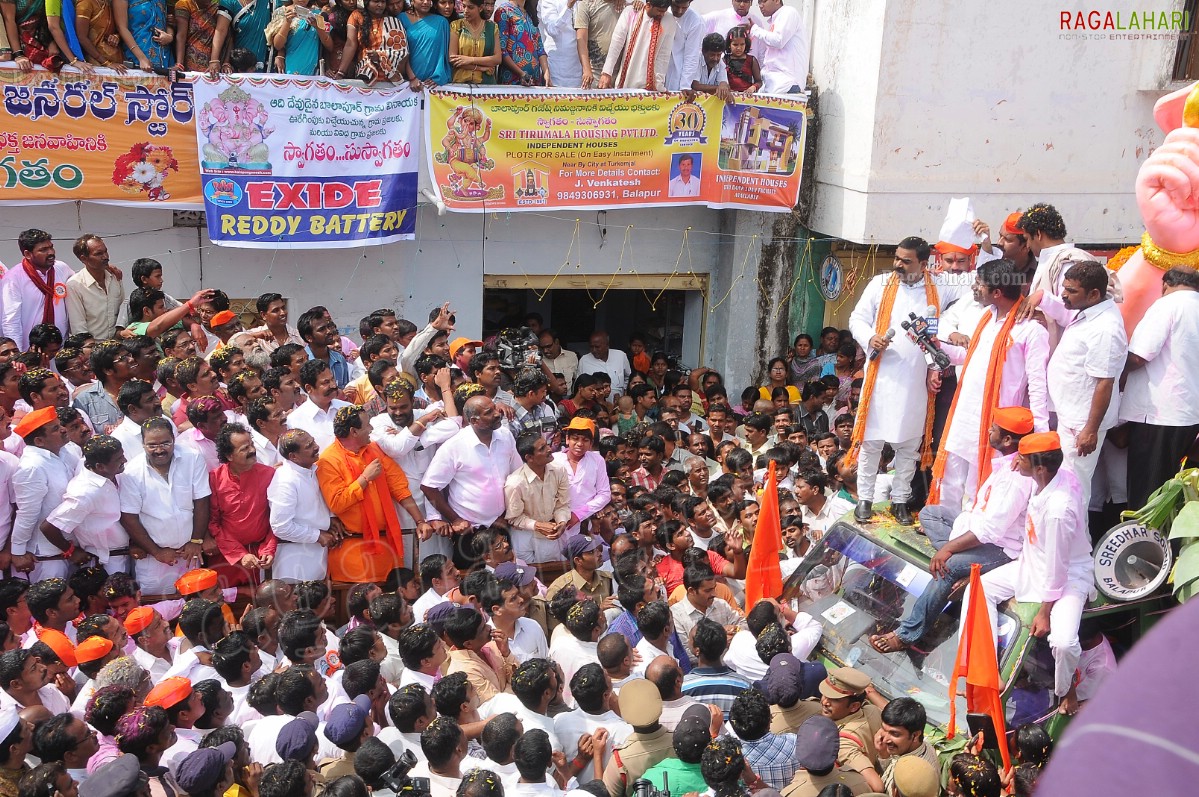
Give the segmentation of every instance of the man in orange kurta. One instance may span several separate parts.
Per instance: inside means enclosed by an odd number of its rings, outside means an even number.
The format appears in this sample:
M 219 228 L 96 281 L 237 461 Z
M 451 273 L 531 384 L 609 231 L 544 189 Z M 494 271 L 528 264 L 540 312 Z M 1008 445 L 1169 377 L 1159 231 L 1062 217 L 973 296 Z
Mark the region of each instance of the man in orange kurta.
M 369 440 L 371 428 L 361 405 L 351 405 L 338 410 L 334 420 L 335 441 L 322 452 L 316 464 L 316 472 L 321 491 L 329 508 L 345 526 L 347 537 L 329 552 L 329 573 L 332 580 L 353 583 L 383 582 L 394 567 L 403 566 L 403 544 L 395 504 L 399 503 L 415 522 L 419 533 L 426 537 L 431 531 L 421 511 L 412 497 L 405 474 L 397 464 Z

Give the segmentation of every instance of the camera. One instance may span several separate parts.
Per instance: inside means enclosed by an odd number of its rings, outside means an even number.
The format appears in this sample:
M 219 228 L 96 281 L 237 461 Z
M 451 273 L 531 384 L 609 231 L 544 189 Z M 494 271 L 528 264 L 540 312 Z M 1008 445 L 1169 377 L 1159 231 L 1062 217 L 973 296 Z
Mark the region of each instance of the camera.
M 634 793 L 634 797 L 670 797 L 668 775 L 663 772 L 663 787 L 660 791 L 647 779 L 643 778 L 636 780 L 633 785 Z
M 420 795 L 429 795 L 431 790 L 430 778 L 415 778 L 409 777 L 409 772 L 418 762 L 412 750 L 405 750 L 396 763 L 382 778 L 388 789 L 397 795 L 406 794 L 412 797 L 420 797 Z
M 514 371 L 529 367 L 539 368 L 541 364 L 541 354 L 537 335 L 528 327 L 503 329 L 496 338 L 496 349 L 502 369 Z

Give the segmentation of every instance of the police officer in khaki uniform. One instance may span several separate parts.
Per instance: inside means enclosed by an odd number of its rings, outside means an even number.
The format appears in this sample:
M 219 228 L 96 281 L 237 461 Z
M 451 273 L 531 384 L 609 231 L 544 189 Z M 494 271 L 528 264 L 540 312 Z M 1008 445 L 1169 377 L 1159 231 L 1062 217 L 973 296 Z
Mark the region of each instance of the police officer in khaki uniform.
M 805 721 L 796 734 L 796 760 L 800 767 L 792 780 L 782 791 L 782 797 L 817 797 L 826 786 L 843 783 L 854 795 L 864 795 L 871 790 L 864 778 L 856 772 L 843 769 L 837 765 L 839 743 L 837 725 L 825 716 L 814 716 Z
M 855 772 L 862 776 L 873 791 L 883 792 L 883 784 L 878 768 L 878 756 L 873 742 L 882 725 L 880 711 L 867 701 L 866 690 L 873 684 L 869 676 L 851 667 L 841 667 L 832 670 L 820 685 L 822 714 L 836 723 L 840 739 L 837 762 L 842 769 Z
M 672 734 L 660 724 L 663 702 L 657 686 L 645 679 L 633 679 L 621 686 L 618 701 L 621 717 L 634 728 L 623 745 L 615 748 L 605 770 L 603 780 L 611 797 L 632 797 L 634 782 L 642 777 L 651 767 L 674 754 Z

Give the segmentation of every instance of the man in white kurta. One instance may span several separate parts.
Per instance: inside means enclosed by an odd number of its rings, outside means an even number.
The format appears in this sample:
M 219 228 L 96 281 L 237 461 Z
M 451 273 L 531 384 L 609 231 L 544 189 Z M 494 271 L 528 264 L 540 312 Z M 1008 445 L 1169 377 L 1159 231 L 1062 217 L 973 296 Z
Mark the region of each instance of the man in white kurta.
M 537 6 L 540 33 L 549 63 L 550 74 L 555 88 L 577 88 L 581 86 L 582 76 L 582 66 L 579 56 L 574 25 L 574 10 L 575 0 L 541 0 Z
M 14 569 L 27 573 L 30 580 L 35 582 L 50 578 L 67 578 L 68 564 L 61 549 L 49 542 L 40 529 L 41 523 L 60 502 L 72 477 L 79 465 L 78 459 L 67 446 L 66 438 L 57 419 L 47 422 L 30 419 L 52 416 L 53 408 L 43 408 L 27 415 L 13 430 L 19 435 L 27 426 L 38 424 L 24 435 L 25 447 L 12 480 L 12 491 L 16 508 L 10 543 Z M 18 557 L 26 561 L 18 566 Z
M 672 45 L 671 60 L 666 79 L 666 86 L 668 91 L 690 90 L 693 76 L 702 60 L 702 41 L 707 32 L 704 18 L 696 11 L 691 8 L 691 0 L 672 0 L 671 13 L 678 22 L 678 29 Z
M 1031 627 L 1031 634 L 1040 637 L 1046 635 L 1055 661 L 1054 692 L 1062 701 L 1059 711 L 1069 714 L 1078 708 L 1072 681 L 1081 655 L 1078 629 L 1085 603 L 1095 594 L 1092 551 L 1088 528 L 1088 513 L 1081 486 L 1072 472 L 1061 464 L 1061 440 L 1055 432 L 1031 434 L 1021 440 L 1016 465 L 1021 474 L 1032 477 L 1036 485 L 1029 500 L 1025 540 L 1017 560 L 984 574 L 982 581 L 993 630 L 997 629 L 997 605 L 1008 599 L 1041 605 Z
M 122 515 L 135 515 L 154 544 L 165 549 L 179 551 L 193 539 L 193 521 L 196 502 L 208 498 L 211 494 L 207 468 L 202 457 L 191 450 L 176 446 L 171 452 L 166 478 L 148 461 L 149 451 L 130 461 L 120 481 Z M 145 596 L 173 595 L 176 591 L 175 582 L 190 569 L 193 563 L 180 556 L 170 565 L 151 556 L 135 561 L 135 576 Z
M 867 520 L 874 497 L 879 461 L 884 443 L 891 443 L 895 451 L 892 496 L 893 511 L 910 519 L 906 504 L 911 495 L 911 482 L 916 470 L 919 448 L 925 425 L 928 401 L 925 355 L 904 333 L 900 322 L 908 321 L 910 312 L 924 318 L 930 305 L 938 314 L 967 291 L 960 277 L 954 280 L 948 275 L 933 276 L 926 271 L 930 247 L 920 238 L 906 238 L 896 249 L 894 271 L 876 276 L 868 283 L 848 322 L 855 340 L 868 352 L 881 347 L 881 353 L 867 365 L 867 379 L 871 369 L 878 369 L 867 417 L 862 417 L 867 402 L 861 404 L 856 422 L 865 426 L 858 467 L 859 519 Z M 888 283 L 896 273 L 900 279 L 891 315 L 881 333 L 876 331 L 878 316 Z M 889 344 L 884 341 L 888 329 L 896 333 Z
M 445 418 L 445 404 L 437 402 L 421 414 L 419 420 L 415 416 L 412 394 L 404 383 L 397 381 L 385 385 L 382 392 L 388 411 L 372 418 L 370 439 L 402 469 L 411 484 L 420 484 L 438 448 L 461 430 L 457 417 Z M 415 523 L 407 513 L 400 513 L 401 528 L 406 538 L 404 548 L 406 564 L 411 566 L 425 556 L 436 553 L 448 556 L 452 553 L 452 543 L 448 537 L 436 534 L 428 540 L 419 541 L 420 558 L 416 557 L 418 544 L 408 545 L 415 530 Z M 413 499 L 425 517 L 429 517 L 429 505 L 422 490 L 413 490 Z
M 768 93 L 792 93 L 806 90 L 810 50 L 810 34 L 805 25 L 800 10 L 794 6 L 784 5 L 783 0 L 760 0 L 758 6 L 749 8 L 749 16 L 753 23 L 751 34 L 753 53 L 759 61 L 763 85 L 762 91 Z
M 330 533 L 331 515 L 319 486 L 315 466 L 319 453 L 316 443 L 308 433 L 301 430 L 288 430 L 280 439 L 282 460 L 267 490 L 271 529 L 279 541 L 272 572 L 274 578 L 289 582 L 324 580 L 327 575 L 327 545 L 332 539 Z
M 751 22 L 749 16 L 749 12 L 754 0 L 731 0 L 730 7 L 708 13 L 703 16 L 705 24 L 705 34 L 718 33 L 722 36 L 727 36 L 729 30 L 735 27 L 749 26 Z
M 1045 316 L 1059 325 L 1061 336 L 1049 362 L 1047 382 L 1052 409 L 1057 413 L 1057 431 L 1061 435 L 1066 464 L 1080 480 L 1086 504 L 1090 502 L 1091 484 L 1108 430 L 1116 424 L 1119 407 L 1119 394 L 1115 384 L 1125 365 L 1128 343 L 1122 316 L 1113 300 L 1106 297 L 1109 273 L 1101 264 L 1090 261 L 1073 265 L 1065 274 L 1061 297 L 1046 295 L 1040 304 Z
M 49 513 L 45 523 L 57 529 L 63 537 L 92 555 L 109 573 L 129 572 L 129 536 L 120 523 L 121 509 L 117 480 L 126 463 L 125 455 L 118 441 L 111 437 L 100 435 L 88 440 L 85 446 L 85 468 L 79 471 L 70 481 L 60 503 Z
M 23 252 L 24 259 L 9 269 L 0 283 L 0 306 L 4 309 L 0 320 L 0 334 L 14 340 L 23 352 L 29 345 L 29 333 L 34 326 L 43 323 L 46 301 L 52 301 L 52 321 L 66 339 L 69 333 L 69 319 L 66 300 L 68 280 L 75 272 L 63 262 L 56 261 L 53 243 L 47 235 L 45 239 L 34 244 L 29 250 Z M 35 283 L 30 271 L 46 284 L 52 295 L 49 299 Z M 40 231 L 26 231 L 22 236 Z
M 968 348 L 943 343 L 942 347 L 954 364 L 964 366 L 960 373 L 953 416 L 942 440 L 942 446 L 947 452 L 946 467 L 940 486 L 940 504 L 952 514 L 972 502 L 978 487 L 981 424 L 984 412 L 995 409 L 982 406 L 987 389 L 989 365 L 998 337 L 1012 308 L 1020 298 L 1020 288 L 1010 261 L 991 261 L 978 268 L 973 298 L 985 306 L 985 325 L 968 332 L 970 337 L 979 336 L 968 366 L 966 360 Z M 1049 425 L 1046 368 L 1049 356 L 1048 335 L 1044 327 L 1033 319 L 1015 324 L 1003 345 L 1007 346 L 996 407 L 1028 406 L 1032 411 L 1035 432 L 1048 431 Z
M 611 43 L 600 80 L 599 88 L 640 89 L 655 91 L 665 90 L 667 74 L 671 65 L 673 41 L 679 29 L 678 20 L 668 12 L 670 5 L 669 0 L 651 0 L 640 10 L 630 4 L 622 14 L 613 33 Z
M 1163 296 L 1152 305 L 1136 327 L 1129 342 L 1124 388 L 1119 409 L 1119 419 L 1129 423 L 1128 466 L 1128 499 L 1130 508 L 1140 508 L 1152 492 L 1177 472 L 1179 463 L 1199 435 L 1199 272 L 1187 267 L 1175 267 L 1163 275 Z

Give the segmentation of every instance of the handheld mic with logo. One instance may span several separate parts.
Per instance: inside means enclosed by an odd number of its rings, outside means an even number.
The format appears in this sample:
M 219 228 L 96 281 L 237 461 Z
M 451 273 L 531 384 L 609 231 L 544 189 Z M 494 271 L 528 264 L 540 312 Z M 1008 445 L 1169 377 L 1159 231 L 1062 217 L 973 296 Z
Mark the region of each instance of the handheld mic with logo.
M 878 358 L 881 354 L 882 350 L 872 348 L 868 355 L 868 361 L 872 362 Z M 894 328 L 889 328 L 882 338 L 889 343 L 896 335 Z
M 929 331 L 930 338 L 937 337 L 939 330 L 939 318 L 938 309 L 932 305 L 928 305 L 923 315 L 927 323 Z
M 909 320 L 902 321 L 901 326 L 905 331 L 910 340 L 932 359 L 933 363 L 932 368 L 942 372 L 953 366 L 948 357 L 938 346 L 929 332 L 929 323 L 926 319 L 918 317 L 915 313 L 909 313 Z

